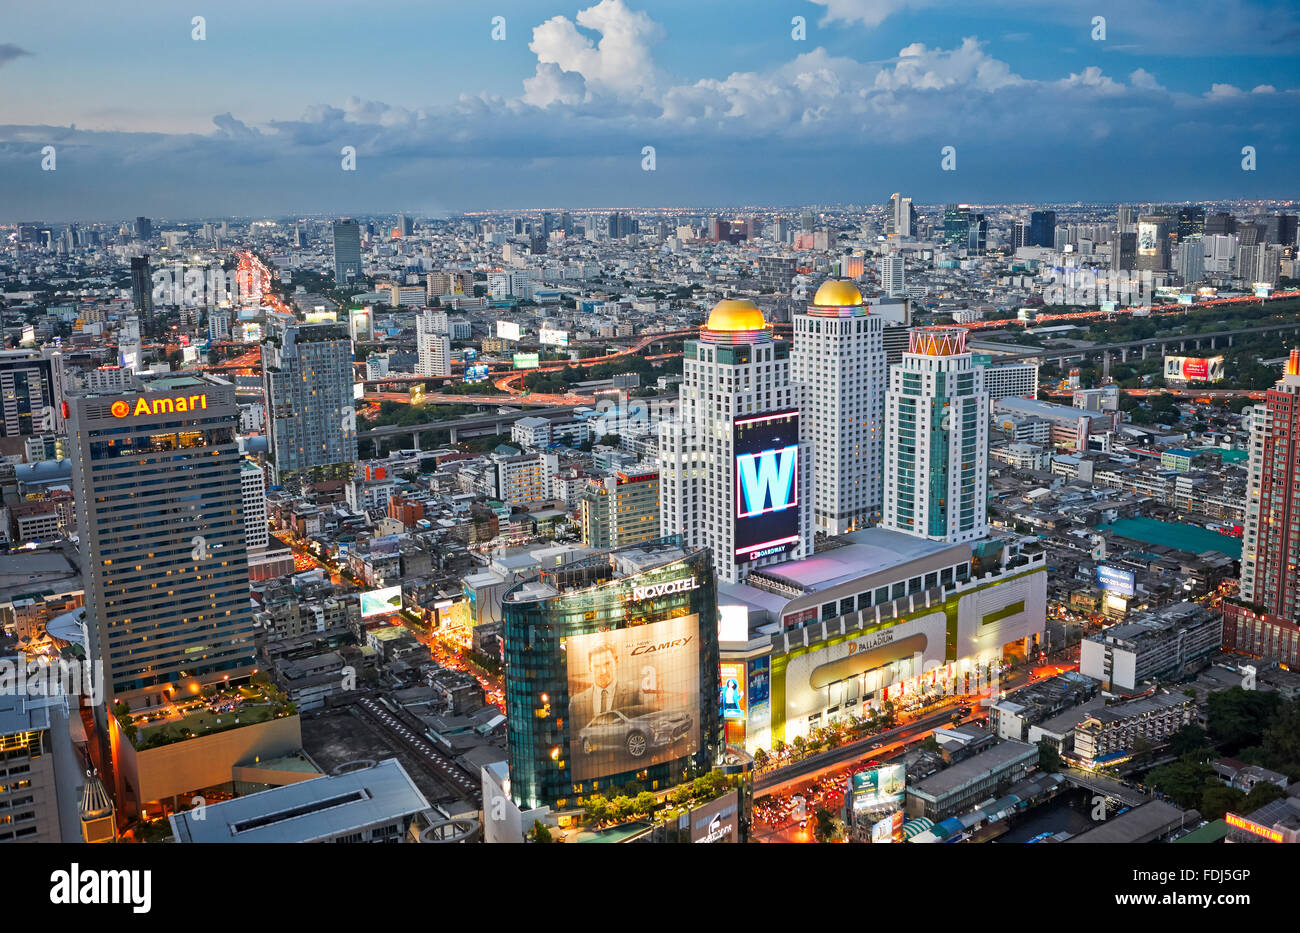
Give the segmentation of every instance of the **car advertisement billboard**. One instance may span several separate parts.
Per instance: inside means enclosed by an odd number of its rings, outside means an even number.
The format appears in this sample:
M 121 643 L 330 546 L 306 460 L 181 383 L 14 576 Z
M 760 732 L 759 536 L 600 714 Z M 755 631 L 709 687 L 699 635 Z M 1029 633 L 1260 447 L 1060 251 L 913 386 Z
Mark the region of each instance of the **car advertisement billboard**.
M 402 597 L 401 586 L 398 585 L 361 593 L 361 614 L 363 618 L 393 613 L 402 610 Z
M 576 782 L 614 774 L 636 771 L 696 752 L 699 748 L 700 725 L 699 615 L 693 614 L 648 624 L 568 637 L 565 647 L 569 698 L 568 717 L 571 777 Z
M 528 369 L 538 369 L 540 360 L 538 353 L 515 353 L 513 356 L 513 368 L 517 370 Z
M 1097 565 L 1097 584 L 1102 590 L 1124 596 L 1135 596 L 1135 577 L 1133 572 L 1105 565 Z
M 901 804 L 905 790 L 905 765 L 897 764 L 862 771 L 850 776 L 850 789 L 854 812 Z
M 720 667 L 720 706 L 724 720 L 744 722 L 746 716 L 746 678 L 745 665 L 741 663 L 722 663 Z
M 744 561 L 792 550 L 799 542 L 799 455 L 799 412 L 794 409 L 738 419 L 734 425 L 735 537 L 735 559 Z
M 1182 381 L 1215 382 L 1224 378 L 1224 358 L 1220 356 L 1209 358 L 1195 358 L 1179 356 L 1169 356 L 1165 358 L 1164 378 Z

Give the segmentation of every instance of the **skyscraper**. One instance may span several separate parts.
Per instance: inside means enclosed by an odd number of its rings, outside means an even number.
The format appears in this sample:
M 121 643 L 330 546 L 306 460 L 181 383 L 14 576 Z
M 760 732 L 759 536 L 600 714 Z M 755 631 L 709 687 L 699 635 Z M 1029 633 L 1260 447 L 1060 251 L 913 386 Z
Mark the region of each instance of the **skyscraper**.
M 72 444 L 73 492 L 77 503 L 90 658 L 103 661 L 108 707 L 118 698 L 130 702 L 190 679 L 204 683 L 248 673 L 255 666 L 254 627 L 249 601 L 240 453 L 236 437 L 239 415 L 234 386 L 214 376 L 157 378 L 125 392 L 75 394 L 69 398 L 69 436 Z
M 961 249 L 966 247 L 970 218 L 970 209 L 968 204 L 947 204 L 944 210 L 944 245 L 950 248 Z
M 61 401 L 62 395 L 60 356 L 46 351 L 32 349 L 0 350 L 0 436 L 14 437 L 62 431 Z
M 348 478 L 357 459 L 357 441 L 353 398 L 352 347 L 345 324 L 293 325 L 286 327 L 281 335 L 266 338 L 262 345 L 263 381 L 269 439 L 269 455 L 279 483 L 320 478 Z
M 1049 210 L 1033 211 L 1031 215 L 1029 241 L 1028 245 L 1050 248 L 1055 248 L 1056 212 Z
M 984 255 L 986 251 L 988 226 L 986 216 L 982 214 L 972 214 L 968 225 L 967 252 L 972 255 Z
M 916 218 L 913 210 L 912 199 L 908 197 L 902 197 L 900 193 L 893 193 L 890 199 L 886 234 L 902 237 L 916 237 Z
M 149 255 L 131 257 L 130 264 L 132 288 L 132 303 L 133 309 L 140 313 L 146 323 L 151 322 L 153 317 L 152 290 L 153 289 L 150 268 Z
M 906 295 L 904 277 L 904 257 L 900 254 L 887 254 L 879 259 L 879 267 L 882 291 L 889 297 L 897 297 Z
M 427 309 L 417 316 L 417 374 L 432 377 L 451 376 L 451 343 L 446 312 L 433 309 Z
M 982 368 L 973 366 L 972 356 L 965 346 L 967 330 L 948 327 L 913 328 L 902 362 L 892 367 L 886 401 L 885 465 L 883 526 L 924 538 L 951 543 L 978 540 L 987 536 L 987 462 L 989 401 Z
M 361 233 L 359 224 L 353 219 L 344 219 L 333 224 L 333 236 L 335 279 L 336 285 L 342 286 L 350 281 L 359 281 L 362 276 L 361 245 Z
M 883 318 L 870 314 L 857 288 L 845 281 L 824 282 L 805 312 L 794 314 L 794 344 L 791 354 L 791 379 L 804 387 L 804 410 L 813 456 L 813 513 L 816 530 L 835 535 L 857 530 L 879 517 L 882 500 L 882 473 L 884 390 L 888 375 L 883 341 Z
M 754 568 L 811 554 L 810 451 L 800 416 L 802 391 L 790 382 L 790 343 L 774 339 L 771 327 L 753 302 L 729 299 L 718 302 L 696 340 L 686 340 L 677 421 L 660 425 L 661 525 L 663 535 L 681 535 L 688 546 L 709 548 L 720 580 L 739 583 Z
M 139 216 L 135 219 L 134 226 L 134 233 L 135 237 L 141 240 L 147 241 L 151 239 L 153 234 L 152 222 L 149 217 Z
M 1167 271 L 1171 269 L 1171 244 L 1170 235 L 1174 228 L 1174 221 L 1168 215 L 1139 215 L 1137 226 L 1136 270 L 1141 271 Z
M 1017 249 L 1029 245 L 1029 225 L 1023 221 L 1015 221 L 1012 230 L 1012 248 Z
M 1179 210 L 1177 217 L 1177 236 L 1180 241 L 1192 236 L 1199 236 L 1205 234 L 1206 214 L 1204 207 L 1187 207 Z

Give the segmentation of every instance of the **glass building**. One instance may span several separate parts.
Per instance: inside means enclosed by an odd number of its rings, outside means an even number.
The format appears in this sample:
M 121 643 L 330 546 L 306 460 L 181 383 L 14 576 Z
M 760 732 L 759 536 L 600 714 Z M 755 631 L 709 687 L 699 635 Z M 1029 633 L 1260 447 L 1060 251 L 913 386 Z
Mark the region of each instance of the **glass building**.
M 661 790 L 711 770 L 722 752 L 717 615 L 714 576 L 708 549 L 687 549 L 674 536 L 595 555 L 542 574 L 540 580 L 518 585 L 503 598 L 511 796 L 524 810 L 546 805 L 560 809 L 575 807 L 593 793 L 613 795 L 633 780 L 649 791 Z

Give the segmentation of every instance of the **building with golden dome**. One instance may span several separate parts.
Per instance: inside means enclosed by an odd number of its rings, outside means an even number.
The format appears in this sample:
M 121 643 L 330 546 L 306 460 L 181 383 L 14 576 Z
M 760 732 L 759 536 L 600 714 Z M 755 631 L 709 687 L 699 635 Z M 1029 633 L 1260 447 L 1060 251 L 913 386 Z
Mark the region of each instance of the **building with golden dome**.
M 858 288 L 848 280 L 827 280 L 818 289 L 806 311 L 795 314 L 792 356 L 792 379 L 805 387 L 805 414 L 813 448 L 813 518 L 815 530 L 838 536 L 865 527 L 879 518 L 882 505 L 882 477 L 884 394 L 889 374 L 883 340 L 885 319 L 871 312 Z
M 697 339 L 685 341 L 677 421 L 663 426 L 660 435 L 660 528 L 662 535 L 681 535 L 686 545 L 709 548 L 719 582 L 739 583 L 755 568 L 811 554 L 810 452 L 801 415 L 802 391 L 790 382 L 790 342 L 775 339 L 762 311 L 750 300 L 723 299 L 712 310 Z

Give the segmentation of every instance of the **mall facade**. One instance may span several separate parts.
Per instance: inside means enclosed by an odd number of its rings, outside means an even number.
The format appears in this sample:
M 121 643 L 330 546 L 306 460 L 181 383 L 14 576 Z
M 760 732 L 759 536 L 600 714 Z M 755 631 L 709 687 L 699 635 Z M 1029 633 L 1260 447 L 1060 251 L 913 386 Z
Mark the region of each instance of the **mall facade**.
M 1031 657 L 1037 651 L 1045 627 L 1047 568 L 1042 550 L 1009 538 L 945 544 L 878 527 L 835 538 L 837 544 L 808 558 L 761 569 L 741 584 L 719 586 L 721 665 L 725 742 L 753 753 L 851 716 L 862 717 L 888 700 L 903 710 L 941 697 L 981 692 L 1009 661 Z
M 711 770 L 722 754 L 721 709 L 717 685 L 719 658 L 716 589 L 708 550 L 685 547 L 676 536 L 597 554 L 554 570 L 543 570 L 539 580 L 518 584 L 503 597 L 510 797 L 523 810 L 546 806 L 559 810 L 579 807 L 592 794 L 613 796 L 633 780 L 649 791 L 661 790 Z

